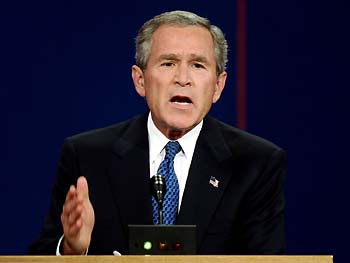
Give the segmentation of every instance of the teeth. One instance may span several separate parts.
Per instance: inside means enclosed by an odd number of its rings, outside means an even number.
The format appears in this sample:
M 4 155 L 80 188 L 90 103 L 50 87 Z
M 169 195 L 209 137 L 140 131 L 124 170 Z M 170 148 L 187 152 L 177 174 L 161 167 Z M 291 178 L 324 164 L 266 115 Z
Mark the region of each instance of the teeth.
M 174 103 L 182 105 L 187 105 L 191 103 L 185 102 L 179 102 L 175 101 Z

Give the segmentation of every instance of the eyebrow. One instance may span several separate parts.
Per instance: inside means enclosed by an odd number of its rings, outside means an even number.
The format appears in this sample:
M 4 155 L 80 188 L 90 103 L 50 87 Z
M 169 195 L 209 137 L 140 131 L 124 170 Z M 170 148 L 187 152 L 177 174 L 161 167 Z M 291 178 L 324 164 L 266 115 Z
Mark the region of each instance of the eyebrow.
M 166 60 L 179 61 L 181 56 L 173 53 L 168 53 L 170 54 L 164 54 L 160 55 L 158 60 L 160 61 L 162 60 Z M 190 54 L 190 59 L 191 61 L 195 61 L 203 63 L 208 63 L 208 59 L 204 56 L 199 55 L 195 54 Z
M 175 54 L 171 53 L 169 54 L 164 54 L 160 55 L 158 59 L 159 61 L 166 60 L 174 60 L 172 61 L 176 60 L 175 61 L 179 60 L 179 56 Z

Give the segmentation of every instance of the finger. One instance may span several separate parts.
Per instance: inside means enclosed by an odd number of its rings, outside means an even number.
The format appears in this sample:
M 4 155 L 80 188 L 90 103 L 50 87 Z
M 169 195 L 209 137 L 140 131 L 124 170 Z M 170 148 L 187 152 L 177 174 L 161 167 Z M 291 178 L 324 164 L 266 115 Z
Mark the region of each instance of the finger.
M 72 212 L 68 215 L 67 219 L 67 223 L 70 225 L 71 225 L 75 224 L 78 220 L 78 219 L 82 217 L 83 212 L 83 208 L 81 204 L 80 204 L 78 205 L 77 205 L 75 209 L 71 211 Z
M 76 196 L 72 198 L 65 201 L 63 208 L 63 211 L 62 211 L 65 215 L 69 216 L 70 213 L 74 212 L 74 211 L 77 207 L 77 206 L 82 204 L 82 202 L 78 200 L 78 199 Z
M 89 199 L 89 195 L 88 184 L 86 178 L 83 176 L 82 176 L 78 178 L 77 183 L 77 194 L 79 199 L 81 200 L 85 199 Z
M 78 200 L 77 196 L 76 198 L 69 200 L 66 201 L 63 207 L 62 215 L 63 213 L 64 217 L 66 217 L 70 224 L 76 218 L 82 214 L 83 208 L 83 202 Z
M 82 227 L 82 224 L 80 218 L 79 220 L 69 227 L 67 229 L 67 234 L 71 237 L 72 237 L 78 234 Z
M 75 234 L 82 228 L 83 224 L 82 215 L 81 210 L 80 212 L 76 212 L 69 215 L 68 216 L 63 214 L 62 212 L 61 216 L 61 220 L 65 234 L 73 235 Z
M 72 199 L 76 196 L 76 189 L 74 185 L 71 185 L 67 193 L 66 197 L 66 201 Z

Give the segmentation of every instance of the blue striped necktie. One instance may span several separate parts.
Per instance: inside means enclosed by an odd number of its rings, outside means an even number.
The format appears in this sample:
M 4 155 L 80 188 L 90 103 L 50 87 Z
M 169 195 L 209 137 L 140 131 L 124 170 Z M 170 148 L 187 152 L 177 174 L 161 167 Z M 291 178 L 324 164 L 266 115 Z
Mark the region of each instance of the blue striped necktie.
M 176 141 L 170 141 L 165 145 L 166 154 L 164 159 L 161 163 L 157 171 L 157 174 L 163 176 L 166 186 L 166 192 L 163 203 L 163 224 L 175 224 L 178 209 L 179 195 L 179 187 L 177 177 L 174 170 L 174 160 L 175 156 L 181 149 L 180 144 Z M 154 197 L 152 197 L 153 217 L 153 223 L 158 225 L 158 205 Z

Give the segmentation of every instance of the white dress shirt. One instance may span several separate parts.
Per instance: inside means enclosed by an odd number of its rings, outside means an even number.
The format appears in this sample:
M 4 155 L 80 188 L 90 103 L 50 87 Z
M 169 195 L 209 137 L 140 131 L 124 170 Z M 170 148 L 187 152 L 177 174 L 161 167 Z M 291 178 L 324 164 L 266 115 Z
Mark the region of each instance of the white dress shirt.
M 203 125 L 203 120 L 198 124 L 193 129 L 177 140 L 179 143 L 182 149 L 175 157 L 174 162 L 174 167 L 175 173 L 177 177 L 179 185 L 179 208 L 180 210 L 182 198 L 184 191 L 193 155 L 196 143 L 201 130 Z M 165 157 L 165 146 L 170 140 L 158 130 L 153 121 L 150 113 L 148 117 L 147 130 L 148 128 L 149 149 L 150 171 L 150 177 L 156 174 L 159 166 L 162 161 Z

